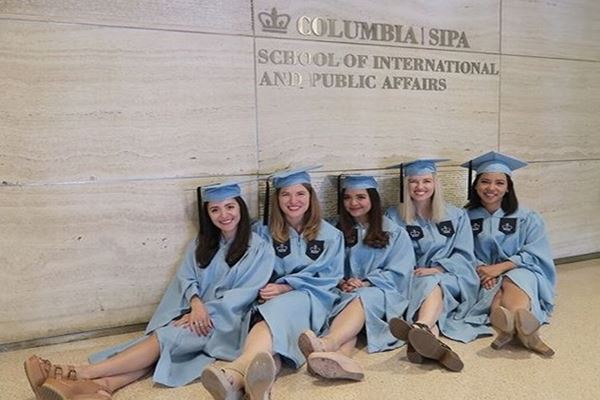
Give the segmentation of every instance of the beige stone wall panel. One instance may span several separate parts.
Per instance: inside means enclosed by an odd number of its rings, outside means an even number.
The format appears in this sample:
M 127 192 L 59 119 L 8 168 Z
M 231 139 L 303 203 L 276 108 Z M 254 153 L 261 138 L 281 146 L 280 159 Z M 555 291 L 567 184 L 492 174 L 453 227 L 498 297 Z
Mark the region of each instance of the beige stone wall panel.
M 597 132 L 600 125 L 600 63 L 575 61 L 502 56 L 501 121 L 500 149 L 528 160 L 544 160 L 549 161 L 562 160 L 595 159 L 600 158 L 600 137 Z
M 550 1 L 542 0 L 502 0 L 502 52 L 506 54 L 514 54 L 589 60 L 600 60 L 600 3 L 596 0 L 554 0 Z
M 438 155 L 455 160 L 465 159 L 469 154 L 486 151 L 496 145 L 498 130 L 498 75 L 468 75 L 449 73 L 363 68 L 350 68 L 342 66 L 275 65 L 269 61 L 261 64 L 261 56 L 257 54 L 258 137 L 260 172 L 267 173 L 291 164 L 323 164 L 325 170 L 370 169 L 381 168 L 418 157 Z M 463 61 L 477 61 L 498 64 L 498 56 L 477 54 L 443 53 L 424 50 L 302 42 L 273 39 L 257 39 L 256 53 L 264 50 L 269 54 L 276 50 L 294 51 L 298 54 L 333 54 L 336 63 L 349 53 L 369 56 L 413 57 Z M 312 86 L 310 78 L 314 74 L 363 75 L 375 75 L 377 88 L 324 87 L 319 83 Z M 387 76 L 446 80 L 447 89 L 443 91 L 384 89 L 382 84 Z M 295 86 L 261 86 L 263 74 L 281 72 L 302 75 L 303 84 Z
M 0 178 L 12 183 L 64 182 L 109 179 L 154 178 L 220 174 L 253 173 L 256 169 L 254 70 L 252 56 L 252 40 L 248 38 L 187 33 L 135 30 L 71 25 L 4 21 L 0 26 L 0 85 L 5 95 L 0 98 L 0 135 L 2 139 L 0 150 Z
M 545 218 L 554 257 L 558 258 L 600 252 L 600 214 L 597 209 L 600 202 L 600 161 L 596 160 L 582 161 L 552 162 L 534 163 L 525 168 L 514 173 L 514 178 L 518 197 L 521 204 L 540 213 Z
M 142 0 L 130 1 L 108 0 L 79 0 L 75 1 L 65 0 L 0 0 L 0 17 L 8 18 L 118 26 L 209 32 L 216 32 L 232 34 L 251 34 L 251 2 L 247 0 L 218 0 L 206 1 L 184 0 L 171 1 L 167 0 Z
M 3 232 L 0 249 L 0 343 L 10 342 L 131 324 L 148 321 L 181 260 L 185 246 L 197 233 L 197 218 L 196 186 L 219 181 L 214 178 L 208 180 L 186 179 L 105 184 L 59 185 L 28 187 L 0 187 L 0 224 Z M 252 215 L 256 215 L 256 181 L 242 184 Z
M 410 1 L 380 0 L 368 2 L 353 0 L 324 2 L 315 0 L 304 1 L 280 0 L 256 0 L 254 3 L 255 31 L 257 35 L 272 37 L 280 37 L 339 42 L 361 42 L 371 44 L 382 44 L 394 46 L 427 47 L 447 50 L 499 52 L 499 33 L 500 9 L 498 0 L 475 1 L 471 0 L 448 0 Z M 403 30 L 400 34 L 401 41 L 374 41 L 332 36 L 328 34 L 338 35 L 342 31 L 343 20 L 395 25 L 403 25 Z M 453 41 L 454 46 L 450 46 L 450 40 L 446 41 L 448 46 L 431 45 L 429 41 L 432 37 L 429 33 L 429 29 L 435 29 L 465 33 L 469 47 L 457 47 L 458 39 Z M 286 14 L 290 16 L 287 33 L 264 31 L 262 21 L 273 20 L 261 13 L 271 14 L 274 6 L 279 14 Z M 336 29 L 320 27 L 320 22 L 316 22 L 314 29 L 307 28 L 317 17 L 337 20 Z M 406 41 L 409 26 L 414 28 L 416 34 L 417 44 Z M 442 34 L 449 38 L 450 33 L 437 31 L 433 40 L 440 41 Z M 310 21 L 304 19 L 301 25 L 303 34 L 298 31 L 298 21 L 299 17 L 308 17 Z M 423 42 L 421 31 L 422 26 L 425 33 Z M 281 17 L 277 22 L 285 22 L 285 17 Z M 355 33 L 350 31 L 351 38 Z

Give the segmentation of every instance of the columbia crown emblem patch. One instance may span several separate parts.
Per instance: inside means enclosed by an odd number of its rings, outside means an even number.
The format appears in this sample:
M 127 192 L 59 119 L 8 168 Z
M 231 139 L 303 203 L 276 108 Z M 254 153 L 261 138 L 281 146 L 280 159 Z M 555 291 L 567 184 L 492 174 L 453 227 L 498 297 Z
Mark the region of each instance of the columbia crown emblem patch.
M 449 238 L 450 237 L 454 235 L 455 231 L 453 226 L 452 221 L 443 221 L 437 224 L 437 225 L 439 233 L 444 236 Z
M 313 260 L 315 260 L 323 253 L 324 249 L 324 241 L 320 240 L 314 240 L 308 242 L 305 254 L 310 258 Z
M 517 226 L 517 222 L 516 218 L 501 218 L 500 221 L 499 226 L 499 230 L 505 234 L 511 234 L 515 232 Z
M 422 228 L 420 226 L 408 225 L 406 227 L 407 232 L 412 240 L 418 240 L 422 238 L 424 236 Z
M 273 241 L 273 246 L 276 254 L 279 258 L 283 258 L 290 254 L 290 241 L 289 239 L 285 242 L 281 242 L 274 240 Z
M 483 218 L 479 218 L 477 219 L 472 219 L 471 222 L 470 220 L 473 233 L 477 235 L 478 234 L 482 231 L 483 225 Z

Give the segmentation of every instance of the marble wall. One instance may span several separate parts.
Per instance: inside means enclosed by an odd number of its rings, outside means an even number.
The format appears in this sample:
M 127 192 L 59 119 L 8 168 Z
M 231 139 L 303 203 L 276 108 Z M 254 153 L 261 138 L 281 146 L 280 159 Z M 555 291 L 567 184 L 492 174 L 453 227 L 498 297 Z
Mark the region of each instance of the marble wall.
M 253 215 L 259 216 L 261 178 L 276 169 L 292 165 L 323 164 L 314 181 L 328 213 L 335 212 L 333 176 L 341 171 L 370 172 L 379 176 L 387 205 L 397 202 L 397 175 L 384 167 L 413 157 L 437 155 L 451 159 L 441 171 L 448 198 L 459 206 L 465 201 L 466 175 L 459 163 L 493 148 L 530 161 L 532 166 L 515 174 L 521 202 L 541 212 L 547 223 L 555 258 L 600 252 L 600 140 L 595 131 L 600 124 L 600 3 L 592 0 L 565 1 L 470 0 L 396 1 L 235 0 L 210 2 L 151 0 L 133 1 L 0 0 L 0 225 L 0 344 L 147 321 L 181 258 L 181 250 L 197 231 L 195 195 L 196 186 L 227 179 L 251 180 L 242 185 Z

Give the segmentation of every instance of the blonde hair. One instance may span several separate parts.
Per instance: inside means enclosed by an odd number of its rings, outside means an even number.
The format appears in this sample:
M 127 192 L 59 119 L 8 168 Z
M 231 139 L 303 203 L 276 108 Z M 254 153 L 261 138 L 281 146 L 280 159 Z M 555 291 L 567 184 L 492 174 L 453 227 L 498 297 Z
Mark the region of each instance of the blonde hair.
M 434 192 L 429 203 L 431 219 L 430 220 L 435 223 L 441 222 L 446 217 L 446 205 L 444 199 L 442 185 L 434 172 L 432 175 L 434 183 Z M 401 217 L 406 224 L 414 224 L 417 217 L 416 209 L 413 200 L 410 196 L 408 179 L 406 176 L 403 180 L 405 199 L 404 197 L 404 202 L 398 205 L 398 211 Z
M 302 233 L 307 241 L 315 240 L 318 235 L 322 218 L 322 214 L 319 202 L 315 192 L 310 184 L 305 183 L 301 184 L 308 190 L 310 197 L 310 204 L 308 209 L 303 216 L 303 221 Z M 289 238 L 289 225 L 286 220 L 284 215 L 279 206 L 279 194 L 282 188 L 278 188 L 271 196 L 271 203 L 269 218 L 269 228 L 272 238 L 279 242 L 286 242 Z

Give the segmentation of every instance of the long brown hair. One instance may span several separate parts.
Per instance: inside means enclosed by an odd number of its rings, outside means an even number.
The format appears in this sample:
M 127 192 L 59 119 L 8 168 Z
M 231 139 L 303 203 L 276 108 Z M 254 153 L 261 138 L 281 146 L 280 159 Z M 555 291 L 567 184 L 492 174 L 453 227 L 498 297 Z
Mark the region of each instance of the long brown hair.
M 315 240 L 318 235 L 322 218 L 322 214 L 319 202 L 315 192 L 311 184 L 305 183 L 301 184 L 308 190 L 310 197 L 310 202 L 309 207 L 303 217 L 302 225 L 303 223 L 302 234 L 307 241 Z M 278 188 L 273 193 L 271 197 L 271 203 L 269 218 L 269 228 L 272 238 L 280 242 L 286 242 L 289 238 L 289 225 L 286 220 L 284 215 L 279 206 L 279 195 L 282 188 Z
M 371 208 L 367 215 L 368 225 L 367 233 L 363 241 L 368 246 L 374 248 L 383 248 L 387 246 L 389 242 L 389 233 L 383 230 L 383 214 L 380 195 L 377 190 L 373 188 L 366 189 L 371 203 Z M 340 196 L 340 213 L 338 227 L 343 232 L 346 243 L 351 243 L 353 240 L 355 220 L 346 209 L 343 204 L 343 200 L 346 189 L 343 189 Z
M 221 232 L 212 222 L 208 214 L 208 202 L 204 202 L 202 209 L 203 214 L 201 218 L 204 222 L 200 229 L 197 239 L 196 254 L 196 258 L 199 268 L 205 268 L 209 265 L 219 248 Z M 240 220 L 237 228 L 235 237 L 229 249 L 225 260 L 230 267 L 236 264 L 246 252 L 248 248 L 251 234 L 250 219 L 248 210 L 246 204 L 242 198 L 238 196 L 233 199 L 238 203 L 240 210 Z

